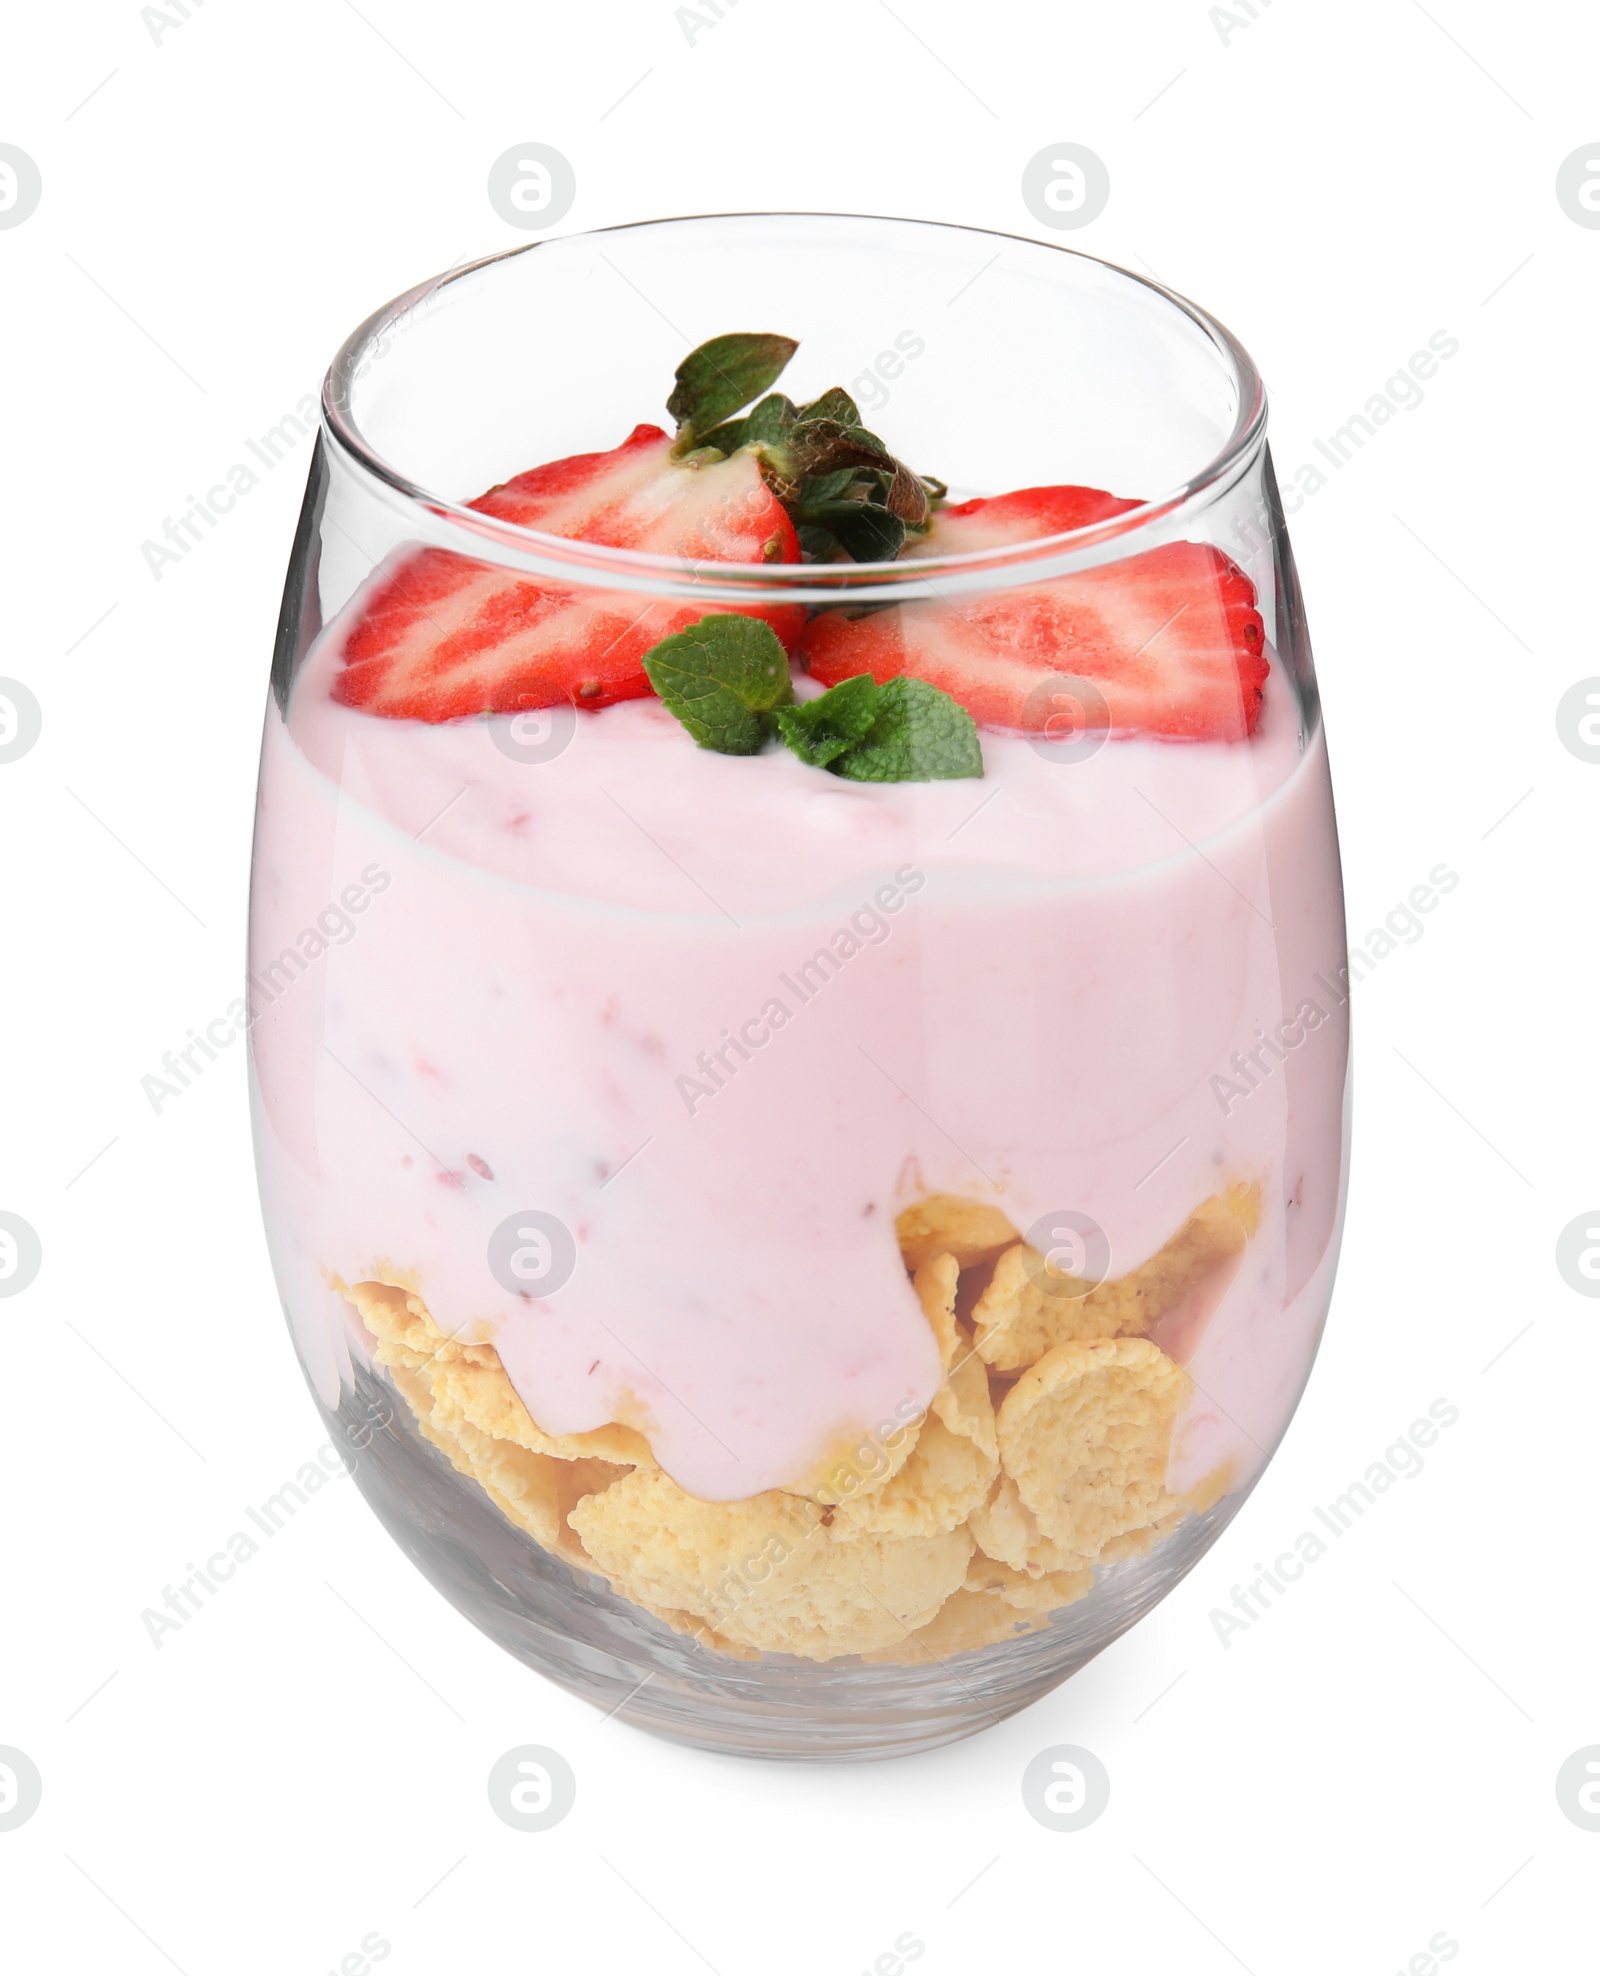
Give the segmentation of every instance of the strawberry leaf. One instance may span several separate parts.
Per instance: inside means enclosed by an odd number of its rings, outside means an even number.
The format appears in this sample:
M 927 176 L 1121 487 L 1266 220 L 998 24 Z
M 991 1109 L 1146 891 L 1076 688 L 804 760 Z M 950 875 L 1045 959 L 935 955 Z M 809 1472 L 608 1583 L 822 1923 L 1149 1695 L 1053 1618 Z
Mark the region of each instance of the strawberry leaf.
M 768 451 L 780 473 L 803 483 L 805 479 L 830 478 L 841 470 L 865 471 L 872 489 L 886 508 L 910 529 L 924 527 L 930 510 L 930 491 L 910 468 L 890 454 L 881 439 L 863 427 L 824 417 L 812 417 L 807 407 L 782 443 Z
M 772 712 L 793 699 L 788 657 L 773 629 L 759 619 L 717 612 L 658 642 L 643 659 L 643 667 L 655 692 L 701 747 L 726 754 L 751 755 L 758 753 L 773 729 Z
M 684 454 L 703 442 L 703 437 L 768 390 L 787 365 L 798 346 L 795 340 L 773 334 L 731 333 L 710 339 L 691 352 L 677 368 L 675 387 L 667 402 L 667 411 L 680 423 L 675 451 Z
M 920 781 L 983 776 L 982 754 L 976 727 L 970 715 L 952 698 L 924 680 L 897 675 L 878 691 L 872 724 L 861 742 L 829 763 L 832 772 L 849 779 L 867 782 Z
M 798 416 L 801 421 L 827 420 L 852 427 L 860 426 L 860 414 L 855 402 L 842 387 L 832 387 L 800 410 Z
M 774 716 L 780 735 L 793 753 L 810 766 L 824 769 L 864 740 L 872 726 L 879 692 L 871 674 L 863 674 L 837 684 L 813 700 L 779 708 Z
M 881 440 L 858 425 L 802 413 L 787 437 L 784 463 L 792 467 L 796 477 L 826 475 L 842 467 L 892 467 L 893 462 Z
M 801 483 L 799 504 L 802 514 L 808 515 L 823 504 L 843 499 L 856 479 L 855 469 L 844 468 L 830 474 L 806 477 Z
M 837 541 L 851 559 L 860 562 L 888 562 L 897 559 L 906 537 L 908 527 L 899 517 L 873 503 L 840 503 L 819 517 L 832 531 Z
M 781 440 L 795 418 L 795 406 L 783 393 L 773 393 L 764 398 L 742 417 L 730 419 L 703 434 L 697 441 L 697 445 L 716 448 L 726 455 L 730 455 L 746 445 L 771 443 Z
M 779 391 L 760 396 L 784 369 L 798 344 L 784 336 L 739 333 L 712 338 L 681 363 L 668 408 L 680 422 L 672 456 L 691 465 L 754 448 L 766 485 L 787 510 L 797 530 L 804 560 L 875 562 L 896 560 L 909 532 L 924 532 L 945 490 L 941 482 L 917 474 L 892 454 L 882 439 L 862 425 L 859 408 L 847 390 L 836 385 L 800 407 Z M 739 411 L 759 397 L 748 413 Z

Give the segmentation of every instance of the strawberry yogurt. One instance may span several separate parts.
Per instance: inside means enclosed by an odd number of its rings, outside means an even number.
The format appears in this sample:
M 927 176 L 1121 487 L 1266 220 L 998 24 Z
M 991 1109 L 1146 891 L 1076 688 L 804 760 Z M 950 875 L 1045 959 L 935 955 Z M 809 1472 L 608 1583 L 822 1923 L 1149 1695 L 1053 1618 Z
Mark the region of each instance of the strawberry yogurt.
M 1173 1440 L 1169 1486 L 1183 1490 L 1227 1460 L 1242 1481 L 1270 1454 L 1303 1387 L 1325 1309 L 1338 1223 L 1347 1045 L 1340 882 L 1326 753 L 1276 660 L 1249 741 L 1111 739 L 1088 759 L 1063 763 L 1022 735 L 982 730 L 982 780 L 851 784 L 774 749 L 750 758 L 705 752 L 655 699 L 578 713 L 568 747 L 532 763 L 500 747 L 515 719 L 378 720 L 333 698 L 342 631 L 334 625 L 295 679 L 287 719 L 269 710 L 262 765 L 250 993 L 259 1147 L 277 1266 L 312 1379 L 329 1404 L 365 1338 L 335 1284 L 380 1277 L 418 1290 L 443 1328 L 491 1338 L 536 1422 L 553 1434 L 624 1420 L 645 1430 L 666 1473 L 697 1496 L 728 1500 L 804 1479 L 832 1447 L 926 1406 L 942 1368 L 895 1243 L 894 1215 L 926 1191 L 992 1200 L 1023 1233 L 1065 1209 L 1093 1218 L 1108 1238 L 1113 1276 L 1136 1268 L 1229 1180 L 1260 1183 L 1262 1225 L 1218 1304 L 1184 1341 L 1194 1391 Z M 513 1215 L 553 1216 L 573 1239 L 571 1276 L 547 1296 L 513 1295 L 489 1266 L 489 1238 Z

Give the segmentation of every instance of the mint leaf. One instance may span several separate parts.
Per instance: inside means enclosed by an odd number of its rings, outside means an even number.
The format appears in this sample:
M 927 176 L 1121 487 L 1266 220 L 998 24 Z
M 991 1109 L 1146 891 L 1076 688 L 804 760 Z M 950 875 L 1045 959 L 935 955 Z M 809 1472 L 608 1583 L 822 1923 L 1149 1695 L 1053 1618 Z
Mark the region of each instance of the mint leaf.
M 653 689 L 701 747 L 726 754 L 751 756 L 759 751 L 772 730 L 772 711 L 793 699 L 788 657 L 778 637 L 763 620 L 735 614 L 713 613 L 657 643 L 642 661 Z
M 900 675 L 878 690 L 872 724 L 860 744 L 832 760 L 831 771 L 854 781 L 877 782 L 982 777 L 983 763 L 976 727 L 970 715 L 955 700 L 927 682 Z
M 780 707 L 773 716 L 782 739 L 802 761 L 851 780 L 877 782 L 982 777 L 983 761 L 975 723 L 955 700 L 927 682 L 901 675 L 879 689 L 868 673 L 841 682 L 813 700 Z
M 768 390 L 787 365 L 798 345 L 795 340 L 777 335 L 757 333 L 730 333 L 710 339 L 689 354 L 677 368 L 675 387 L 667 402 L 667 410 L 680 423 L 675 449 L 680 455 L 701 443 L 701 438 Z
M 782 739 L 802 761 L 816 768 L 826 768 L 864 739 L 872 727 L 879 691 L 870 673 L 845 680 L 813 700 L 779 708 L 774 716 Z

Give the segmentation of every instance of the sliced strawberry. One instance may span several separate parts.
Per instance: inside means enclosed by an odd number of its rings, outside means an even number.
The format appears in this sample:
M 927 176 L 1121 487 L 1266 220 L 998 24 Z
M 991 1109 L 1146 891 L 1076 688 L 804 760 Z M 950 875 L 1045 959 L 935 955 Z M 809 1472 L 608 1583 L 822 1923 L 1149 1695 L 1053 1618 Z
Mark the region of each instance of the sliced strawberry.
M 963 553 L 1063 533 L 1108 519 L 1142 505 L 1093 488 L 1070 485 L 1021 489 L 1003 495 L 977 498 L 941 509 L 935 518 L 936 546 L 926 536 L 908 544 L 906 555 Z
M 428 548 L 403 553 L 382 570 L 345 640 L 333 697 L 374 714 L 438 722 L 488 712 L 518 712 L 567 700 L 590 710 L 652 692 L 641 661 L 658 641 L 702 616 L 706 607 L 525 579 L 451 551 Z M 785 510 L 765 485 L 753 453 L 692 465 L 671 458 L 672 441 L 658 426 L 640 425 L 617 449 L 555 461 L 522 474 L 468 504 L 479 512 L 554 535 L 702 562 L 798 561 L 798 540 Z M 802 606 L 749 608 L 791 646 L 804 619 Z
M 1209 545 L 1172 543 L 1087 572 L 985 596 L 908 604 L 851 618 L 846 610 L 827 611 L 810 622 L 801 652 L 813 676 L 828 686 L 865 671 L 881 683 L 901 673 L 924 679 L 957 699 L 980 724 L 1044 732 L 1061 711 L 1046 682 L 1061 675 L 1092 681 L 1107 702 L 1111 729 L 1181 739 L 1240 739 L 1254 731 L 1268 669 L 1253 584 L 1231 560 Z M 1091 488 L 1036 488 L 964 503 L 936 514 L 931 529 L 906 550 L 908 557 L 964 552 L 1034 539 L 1108 518 L 1138 506 Z

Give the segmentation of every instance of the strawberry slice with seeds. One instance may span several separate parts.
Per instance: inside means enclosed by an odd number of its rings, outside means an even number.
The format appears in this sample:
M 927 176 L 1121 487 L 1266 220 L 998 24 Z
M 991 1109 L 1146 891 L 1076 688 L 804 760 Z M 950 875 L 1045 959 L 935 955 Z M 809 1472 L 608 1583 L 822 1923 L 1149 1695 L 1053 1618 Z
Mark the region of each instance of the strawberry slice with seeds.
M 907 549 L 907 555 L 960 554 L 1063 533 L 1124 514 L 1141 505 L 1093 488 L 1065 485 L 1022 489 L 998 496 L 976 498 L 940 509 L 935 519 L 936 543 L 925 536 Z
M 440 722 L 487 712 L 516 712 L 570 701 L 588 710 L 652 693 L 642 659 L 660 640 L 699 619 L 705 607 L 530 579 L 444 549 L 406 550 L 385 565 L 363 599 L 360 617 L 345 637 L 334 698 L 375 715 Z M 683 459 L 663 429 L 643 424 L 610 452 L 577 455 L 534 468 L 467 504 L 479 512 L 545 533 L 700 562 L 798 561 L 798 538 L 784 508 L 766 485 L 754 453 Z M 788 648 L 800 632 L 804 608 L 778 605 L 746 611 L 767 621 Z
M 1007 591 L 890 607 L 852 618 L 847 609 L 826 611 L 807 626 L 801 653 L 813 676 L 828 686 L 867 671 L 881 684 L 900 674 L 923 679 L 954 697 L 982 725 L 1048 732 L 1061 709 L 1049 682 L 1062 676 L 1092 682 L 1106 702 L 1111 730 L 1186 740 L 1239 740 L 1254 732 L 1269 668 L 1264 653 L 1264 627 L 1250 579 L 1228 557 L 1208 545 L 1178 541 L 1085 572 Z M 1140 505 L 1094 489 L 1051 486 L 969 501 L 936 513 L 929 531 L 907 547 L 906 557 L 967 552 L 1030 540 L 1111 518 Z

